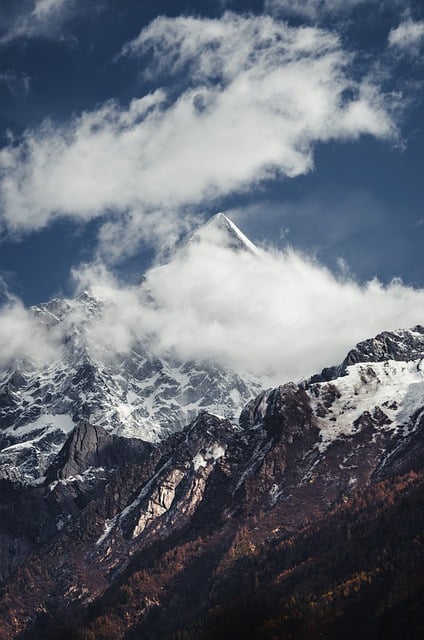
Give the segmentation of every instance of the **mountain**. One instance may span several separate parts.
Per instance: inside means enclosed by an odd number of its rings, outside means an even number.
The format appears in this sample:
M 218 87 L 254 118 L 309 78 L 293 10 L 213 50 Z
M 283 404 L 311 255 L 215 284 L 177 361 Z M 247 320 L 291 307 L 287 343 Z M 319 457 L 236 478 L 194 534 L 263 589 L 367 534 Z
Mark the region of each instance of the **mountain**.
M 423 538 L 424 431 L 423 327 L 384 334 L 356 346 L 341 364 L 299 384 L 290 383 L 262 392 L 242 410 L 239 424 L 203 411 L 185 428 L 156 443 L 124 438 L 86 420 L 78 423 L 39 483 L 25 486 L 9 480 L 0 482 L 0 523 L 2 593 L 0 638 L 165 638 L 235 638 L 241 632 L 245 638 L 339 638 L 341 633 L 368 638 L 397 637 L 401 625 L 404 637 L 419 638 L 423 621 L 418 604 L 424 591 Z
M 148 335 L 135 341 L 130 348 L 113 356 L 90 347 L 90 336 L 101 323 L 109 324 L 110 304 L 91 292 L 86 291 L 73 300 L 55 299 L 32 308 L 32 314 L 44 327 L 61 336 L 60 354 L 53 361 L 40 367 L 29 361 L 20 362 L 0 373 L 0 477 L 29 482 L 39 479 L 60 450 L 68 434 L 80 420 L 88 420 L 115 434 L 155 442 L 184 427 L 201 411 L 208 411 L 236 420 L 245 403 L 259 392 L 261 381 L 243 372 L 224 369 L 214 364 L 182 361 L 170 353 L 164 357 L 158 357 L 151 348 Z M 254 246 L 224 214 L 217 214 L 193 236 L 191 242 L 197 242 L 200 236 L 235 251 L 257 251 Z
M 33 308 L 34 317 L 61 339 L 60 357 L 42 366 L 23 361 L 1 374 L 0 415 L 0 640 L 119 640 L 144 637 L 150 640 L 284 639 L 415 639 L 423 636 L 424 554 L 424 327 L 382 333 L 355 346 L 341 363 L 299 383 L 291 382 L 263 391 L 258 381 L 214 366 L 154 356 L 147 338 L 111 358 L 91 348 L 89 336 L 110 313 L 109 303 L 87 291 L 74 300 L 55 300 Z M 254 250 L 228 218 L 219 214 L 189 241 L 197 242 L 200 234 L 237 252 Z
M 257 256 L 259 250 L 241 231 L 224 213 L 220 212 L 209 219 L 208 222 L 197 230 L 190 239 L 190 243 L 200 242 L 208 244 L 212 244 L 221 247 L 229 248 L 235 251 L 246 251 Z

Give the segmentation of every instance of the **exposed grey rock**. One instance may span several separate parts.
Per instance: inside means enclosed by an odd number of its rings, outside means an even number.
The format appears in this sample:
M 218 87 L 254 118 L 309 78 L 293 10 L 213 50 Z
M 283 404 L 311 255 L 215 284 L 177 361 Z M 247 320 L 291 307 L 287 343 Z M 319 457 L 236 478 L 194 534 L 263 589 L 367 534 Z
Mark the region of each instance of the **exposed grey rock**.
M 151 445 L 140 440 L 121 438 L 107 432 L 101 427 L 95 426 L 86 421 L 78 424 L 68 438 L 53 465 L 47 470 L 45 483 L 48 484 L 52 481 L 81 475 L 91 468 L 102 468 L 109 469 L 119 466 L 123 460 L 132 461 L 142 460 L 151 450 Z

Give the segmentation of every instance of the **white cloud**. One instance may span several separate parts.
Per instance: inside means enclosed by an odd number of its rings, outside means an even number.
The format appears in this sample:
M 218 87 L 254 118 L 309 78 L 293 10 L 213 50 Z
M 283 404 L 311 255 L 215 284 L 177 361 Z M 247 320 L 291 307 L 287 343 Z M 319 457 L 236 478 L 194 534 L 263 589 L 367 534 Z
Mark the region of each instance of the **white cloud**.
M 15 365 L 23 360 L 29 360 L 38 365 L 46 364 L 59 356 L 60 352 L 60 335 L 51 327 L 45 327 L 31 311 L 25 308 L 19 299 L 12 297 L 7 303 L 0 307 L 0 367 L 3 368 Z
M 397 280 L 386 286 L 373 279 L 362 287 L 346 275 L 337 277 L 320 264 L 293 250 L 282 252 L 264 252 L 234 251 L 224 244 L 216 233 L 210 233 L 181 249 L 170 263 L 150 270 L 142 287 L 121 287 L 103 268 L 87 266 L 79 275 L 81 288 L 90 287 L 105 303 L 106 314 L 89 328 L 90 344 L 97 356 L 127 350 L 136 339 L 148 340 L 152 350 L 160 355 L 171 352 L 183 360 L 211 360 L 223 366 L 251 372 L 264 378 L 265 383 L 275 384 L 313 374 L 325 366 L 338 363 L 355 343 L 382 330 L 413 326 L 421 321 L 424 314 L 424 291 L 407 287 Z
M 62 27 L 72 14 L 77 4 L 81 4 L 81 0 L 33 0 L 30 2 L 23 3 L 21 12 L 17 15 L 14 21 L 0 38 L 0 44 L 4 44 L 12 41 L 18 38 L 49 37 L 62 37 Z
M 281 17 L 292 16 L 305 19 L 316 23 L 320 23 L 326 20 L 333 18 L 341 19 L 346 18 L 353 12 L 355 8 L 361 6 L 371 12 L 376 12 L 386 9 L 406 12 L 410 11 L 414 4 L 414 0 L 302 0 L 265 0 L 264 5 L 264 10 L 272 15 Z
M 144 319 L 150 303 L 146 298 L 145 291 L 141 286 L 122 286 L 100 261 L 93 264 L 84 265 L 79 269 L 73 271 L 77 294 L 89 290 L 101 303 L 102 310 L 97 313 L 95 318 L 87 318 L 84 309 L 79 309 L 77 305 L 73 314 L 69 319 L 70 323 L 74 321 L 79 325 L 82 320 L 85 338 L 90 354 L 95 358 L 102 360 L 113 360 L 117 354 L 128 353 L 133 344 L 141 340 L 146 346 L 148 342 L 148 329 Z
M 364 4 L 365 0 L 265 0 L 265 10 L 275 14 L 285 14 L 302 16 L 314 20 L 328 14 L 334 14 L 347 13 L 353 9 L 356 5 Z
M 398 27 L 392 29 L 389 34 L 388 41 L 390 47 L 400 50 L 410 55 L 415 56 L 419 56 L 420 49 L 424 42 L 424 21 L 414 21 L 409 18 L 400 23 Z
M 355 139 L 364 133 L 383 139 L 394 135 L 395 129 L 388 102 L 375 81 L 368 77 L 353 79 L 353 58 L 344 51 L 338 38 L 329 32 L 315 28 L 293 28 L 268 16 L 250 17 L 227 13 L 219 20 L 188 18 L 158 18 L 125 48 L 124 54 L 149 55 L 151 75 L 175 74 L 178 95 L 160 88 L 126 106 L 110 101 L 94 111 L 84 113 L 62 126 L 45 123 L 39 129 L 30 131 L 0 151 L 0 196 L 4 225 L 11 231 L 27 231 L 41 228 L 57 217 L 69 216 L 83 221 L 108 215 L 108 225 L 102 232 L 106 244 L 114 237 L 113 251 L 118 254 L 143 234 L 152 237 L 159 234 L 158 220 L 163 219 L 163 232 L 174 231 L 180 213 L 235 192 L 246 191 L 265 179 L 299 175 L 312 170 L 314 148 L 321 141 Z
M 412 326 L 421 322 L 424 315 L 424 290 L 409 288 L 396 279 L 386 286 L 374 279 L 361 286 L 351 277 L 345 263 L 337 277 L 319 263 L 292 249 L 280 252 L 259 250 L 234 250 L 219 230 L 212 226 L 176 252 L 169 264 L 149 270 L 141 286 L 127 286 L 116 280 L 101 262 L 86 265 L 74 271 L 77 293 L 88 289 L 102 302 L 97 314 L 91 317 L 76 302 L 69 306 L 74 309 L 61 329 L 61 334 L 46 330 L 15 298 L 0 310 L 0 367 L 15 359 L 29 357 L 42 363 L 59 356 L 60 335 L 65 336 L 74 323 L 78 324 L 81 339 L 84 335 L 88 349 L 93 357 L 108 362 L 119 354 L 127 353 L 139 340 L 153 353 L 160 356 L 172 355 L 183 361 L 211 361 L 221 366 L 261 377 L 266 386 L 315 374 L 325 366 L 339 363 L 354 344 L 381 331 Z
M 70 0 L 36 0 L 34 8 L 32 14 L 35 18 L 40 19 L 44 19 L 49 16 L 63 10 L 66 5 L 70 3 Z

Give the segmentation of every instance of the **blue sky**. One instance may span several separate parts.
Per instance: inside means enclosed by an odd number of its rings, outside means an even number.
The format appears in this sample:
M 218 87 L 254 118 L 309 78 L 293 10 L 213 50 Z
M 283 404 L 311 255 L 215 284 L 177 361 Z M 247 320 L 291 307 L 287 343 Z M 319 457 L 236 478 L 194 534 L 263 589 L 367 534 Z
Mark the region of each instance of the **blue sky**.
M 0 275 L 5 303 L 26 307 L 59 295 L 72 295 L 79 287 L 101 281 L 110 292 L 138 282 L 141 274 L 170 254 L 178 240 L 219 210 L 224 212 L 277 262 L 263 271 L 275 291 L 282 268 L 287 277 L 287 298 L 300 307 L 304 316 L 318 314 L 323 325 L 330 322 L 325 310 L 338 291 L 347 304 L 337 307 L 329 339 L 354 304 L 373 305 L 382 295 L 381 312 L 371 323 L 355 319 L 333 358 L 353 341 L 381 329 L 421 322 L 424 275 L 422 271 L 424 123 L 423 81 L 424 7 L 416 0 L 304 0 L 144 2 L 133 0 L 3 0 L 0 12 Z M 172 283 L 177 273 L 193 280 L 192 290 L 179 292 L 189 307 L 199 300 L 196 273 L 208 273 L 200 256 L 191 256 L 189 263 L 167 276 Z M 162 303 L 169 291 L 152 270 L 147 277 Z M 223 312 L 212 322 L 227 325 L 235 320 L 224 299 L 215 303 Z M 229 258 L 228 267 L 237 271 L 232 281 L 249 290 L 246 272 Z M 214 314 L 209 300 L 191 314 L 199 321 Z M 163 348 L 176 347 L 166 326 L 158 341 Z M 237 337 L 217 332 L 223 345 L 237 344 Z M 322 307 L 310 300 L 321 285 Z M 214 344 L 212 325 L 201 340 Z M 252 341 L 247 327 L 238 349 Z M 197 355 L 179 344 L 182 357 Z M 321 364 L 321 356 L 311 360 L 308 370 Z M 169 323 L 179 311 L 169 306 Z M 292 318 L 284 329 L 288 332 L 298 322 Z M 238 299 L 239 308 L 250 304 L 246 298 Z M 258 311 L 252 307 L 246 314 L 250 319 Z M 215 279 L 204 286 L 220 286 Z M 288 283 L 298 276 L 293 290 Z M 191 325 L 181 316 L 182 327 Z M 400 303 L 407 311 L 399 316 Z
M 7 147 L 13 134 L 15 146 L 26 129 L 35 130 L 47 119 L 64 128 L 70 119 L 85 111 L 93 111 L 112 98 L 123 106 L 159 87 L 176 91 L 185 80 L 180 70 L 171 77 L 162 72 L 155 77 L 142 76 L 150 55 L 120 55 L 125 44 L 135 39 L 156 16 L 191 16 L 220 19 L 225 11 L 251 16 L 271 15 L 294 26 L 317 26 L 340 38 L 341 47 L 355 57 L 348 75 L 373 73 L 381 92 L 399 94 L 392 122 L 399 128 L 395 136 L 375 136 L 359 132 L 346 140 L 342 134 L 334 140 L 312 142 L 314 166 L 294 177 L 280 176 L 263 180 L 260 167 L 235 186 L 223 187 L 210 201 L 202 195 L 190 201 L 191 210 L 206 217 L 221 209 L 232 211 L 237 223 L 254 240 L 283 246 L 288 243 L 312 254 L 334 269 L 342 258 L 360 280 L 377 276 L 385 282 L 397 275 L 414 286 L 424 285 L 421 263 L 424 187 L 422 176 L 423 156 L 422 39 L 419 35 L 396 46 L 388 46 L 389 33 L 401 24 L 423 24 L 422 3 L 353 2 L 351 11 L 341 9 L 344 3 L 299 2 L 299 12 L 293 11 L 294 3 L 276 2 L 205 2 L 85 2 L 81 0 L 55 1 L 43 2 L 3 2 L 0 14 L 3 37 L 0 60 L 0 126 L 2 145 Z M 97 244 L 96 236 L 102 221 L 101 211 L 84 220 L 69 209 L 40 227 L 37 223 L 10 229 L 14 203 L 2 201 L 2 209 L 11 208 L 3 227 L 0 249 L 0 269 L 10 286 L 28 303 L 35 303 L 61 292 L 69 292 L 70 268 L 94 255 Z M 144 269 L 155 253 L 151 240 L 141 238 L 138 247 L 114 262 L 114 269 L 131 279 Z

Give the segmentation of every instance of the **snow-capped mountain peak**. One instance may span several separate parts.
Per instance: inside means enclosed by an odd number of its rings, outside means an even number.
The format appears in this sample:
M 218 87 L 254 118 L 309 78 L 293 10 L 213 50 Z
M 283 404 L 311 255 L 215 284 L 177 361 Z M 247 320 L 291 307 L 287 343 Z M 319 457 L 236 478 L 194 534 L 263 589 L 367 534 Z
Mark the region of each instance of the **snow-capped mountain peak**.
M 212 217 L 193 234 L 191 242 L 200 242 L 224 248 L 232 249 L 236 251 L 246 251 L 254 254 L 258 254 L 259 250 L 227 216 L 223 212 L 219 212 Z

